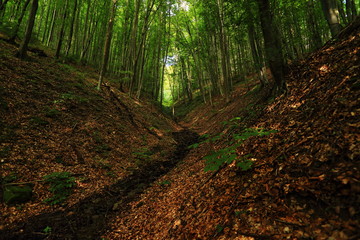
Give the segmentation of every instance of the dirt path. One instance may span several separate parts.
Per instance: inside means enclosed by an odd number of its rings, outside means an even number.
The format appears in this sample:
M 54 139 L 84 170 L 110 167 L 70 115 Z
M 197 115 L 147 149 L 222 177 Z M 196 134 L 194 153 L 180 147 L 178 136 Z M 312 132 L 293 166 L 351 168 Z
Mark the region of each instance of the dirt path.
M 179 162 L 184 159 L 188 152 L 187 146 L 198 141 L 198 135 L 190 130 L 184 129 L 177 132 L 172 132 L 173 138 L 177 143 L 175 152 L 159 160 L 143 166 L 139 169 L 134 171 L 130 176 L 108 187 L 99 193 L 95 194 L 73 206 L 60 211 L 42 214 L 31 218 L 26 221 L 17 223 L 13 228 L 4 230 L 0 232 L 0 239 L 92 239 L 98 239 L 107 227 L 107 223 L 112 217 L 126 214 L 128 203 L 135 200 L 153 183 L 161 176 L 165 174 L 173 168 Z M 52 229 L 50 233 L 44 233 L 44 228 Z

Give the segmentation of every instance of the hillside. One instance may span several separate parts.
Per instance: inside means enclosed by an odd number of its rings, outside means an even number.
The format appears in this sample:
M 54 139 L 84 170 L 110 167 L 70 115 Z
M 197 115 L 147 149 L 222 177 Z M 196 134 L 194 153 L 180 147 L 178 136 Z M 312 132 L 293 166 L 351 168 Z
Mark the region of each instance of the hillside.
M 22 61 L 14 57 L 16 47 L 0 41 L 0 148 L 0 178 L 3 189 L 10 186 L 31 186 L 34 193 L 30 202 L 18 205 L 0 203 L 1 214 L 0 219 L 0 239 L 42 239 L 44 227 L 51 226 L 55 240 L 74 234 L 68 231 L 75 228 L 78 236 L 84 235 L 90 239 L 102 229 L 105 216 L 114 206 L 119 201 L 127 202 L 132 200 L 160 175 L 164 173 L 181 159 L 182 149 L 197 136 L 182 129 L 164 116 L 152 105 L 133 99 L 113 88 L 107 87 L 100 92 L 95 90 L 97 74 L 93 70 L 82 67 L 59 63 L 50 57 L 40 57 L 35 53 L 30 53 L 30 60 Z M 67 200 L 57 205 L 52 205 L 43 201 L 52 197 L 48 184 L 43 181 L 43 177 L 55 172 L 68 172 L 76 178 L 76 187 Z M 65 217 L 68 225 L 63 227 Z
M 360 30 L 358 21 L 342 32 L 337 40 L 328 42 L 325 46 L 302 61 L 292 64 L 290 73 L 287 77 L 289 91 L 287 95 L 276 99 L 266 106 L 258 114 L 260 96 L 246 92 L 247 88 L 238 87 L 236 100 L 227 105 L 222 101 L 215 102 L 214 106 L 200 106 L 187 116 L 185 124 L 202 134 L 210 134 L 217 137 L 213 142 L 200 144 L 188 154 L 181 165 L 159 180 L 169 184 L 151 186 L 139 201 L 132 202 L 130 212 L 115 217 L 108 232 L 104 235 L 105 239 L 359 239 L 360 194 L 359 175 L 359 62 Z M 237 159 L 248 156 L 253 165 L 248 171 L 243 171 L 233 163 L 214 172 L 204 172 L 204 156 L 209 156 L 211 150 L 220 151 L 227 148 L 236 136 L 247 131 L 243 128 L 261 128 L 278 132 L 262 137 L 252 137 L 236 148 Z
M 336 40 L 331 41 L 305 59 L 292 64 L 287 79 L 289 90 L 287 94 L 265 103 L 264 99 L 267 89 L 260 90 L 255 83 L 239 84 L 233 93 L 232 102 L 226 103 L 218 97 L 213 105 L 199 105 L 178 124 L 165 117 L 151 104 L 132 98 L 108 85 L 100 92 L 96 90 L 97 73 L 92 69 L 64 63 L 30 52 L 29 60 L 21 61 L 14 57 L 15 47 L 0 40 L 0 162 L 2 194 L 11 186 L 32 188 L 32 197 L 28 202 L 0 202 L 0 239 L 358 239 L 360 226 L 359 111 L 359 62 L 360 30 L 358 21 L 341 32 Z M 69 172 L 61 181 L 74 180 L 70 185 L 73 191 L 64 199 L 54 199 L 45 178 L 55 172 Z M 222 160 L 230 164 L 211 165 L 203 159 Z M 214 170 L 205 172 L 206 167 Z

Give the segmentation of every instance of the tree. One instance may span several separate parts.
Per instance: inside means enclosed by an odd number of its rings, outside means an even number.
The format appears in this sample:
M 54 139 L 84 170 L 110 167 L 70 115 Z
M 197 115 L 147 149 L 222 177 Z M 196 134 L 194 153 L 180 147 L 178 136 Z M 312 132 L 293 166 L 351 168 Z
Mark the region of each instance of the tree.
M 280 36 L 277 27 L 276 23 L 274 21 L 271 9 L 269 0 L 257 0 L 259 9 L 260 21 L 264 39 L 265 47 L 265 51 L 269 66 L 275 81 L 275 84 L 273 90 L 273 94 L 277 95 L 286 91 L 286 84 L 284 76 L 284 64 L 282 50 L 282 46 Z
M 340 32 L 341 28 L 340 21 L 339 12 L 336 0 L 321 0 L 321 2 L 324 14 L 329 26 L 331 33 L 332 37 L 334 37 Z
M 59 34 L 57 46 L 55 56 L 55 58 L 59 58 L 60 56 L 60 51 L 61 49 L 64 36 L 64 32 L 65 24 L 67 16 L 68 0 L 65 0 L 65 5 L 63 11 L 62 22 Z
M 73 9 L 71 22 L 70 26 L 70 30 L 69 35 L 68 42 L 66 50 L 66 56 L 68 56 L 70 50 L 72 45 L 73 37 L 74 28 L 77 10 L 78 2 L 78 0 L 74 0 L 74 5 Z
M 9 39 L 9 42 L 13 42 L 14 43 L 16 38 L 21 24 L 26 11 L 26 9 L 30 2 L 30 0 L 26 0 L 25 2 L 19 18 L 18 19 L 17 23 L 12 32 L 12 34 Z
M 110 0 L 109 16 L 108 25 L 107 23 L 106 37 L 104 47 L 103 57 L 102 62 L 99 79 L 97 87 L 98 90 L 102 89 L 101 88 L 102 83 L 104 75 L 105 75 L 108 62 L 109 58 L 110 46 L 111 45 L 112 33 L 114 22 L 116 8 L 116 4 L 117 0 Z
M 38 0 L 33 0 L 28 21 L 27 24 L 25 35 L 25 36 L 21 44 L 17 53 L 16 52 L 16 56 L 22 59 L 24 59 L 27 55 L 27 51 L 28 45 L 30 41 L 32 34 L 35 21 L 35 19 L 38 7 Z

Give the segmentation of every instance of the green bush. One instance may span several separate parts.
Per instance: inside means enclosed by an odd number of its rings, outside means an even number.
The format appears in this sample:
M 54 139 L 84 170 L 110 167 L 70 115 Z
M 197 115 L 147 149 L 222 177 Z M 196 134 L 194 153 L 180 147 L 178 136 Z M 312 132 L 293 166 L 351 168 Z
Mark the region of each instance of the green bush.
M 253 163 L 253 162 L 247 159 L 251 156 L 247 155 L 241 158 L 237 157 L 236 149 L 241 146 L 244 141 L 251 137 L 261 136 L 265 136 L 270 134 L 276 132 L 275 130 L 266 131 L 262 129 L 258 129 L 246 128 L 242 133 L 238 134 L 232 134 L 233 141 L 231 142 L 231 146 L 221 149 L 203 158 L 206 160 L 205 165 L 204 172 L 211 171 L 215 171 L 219 169 L 223 164 L 229 164 L 236 160 L 236 166 L 240 168 L 244 171 L 246 171 L 250 169 Z
M 71 173 L 67 172 L 55 172 L 53 173 L 45 176 L 44 178 L 45 182 L 49 184 L 50 185 L 49 190 L 49 191 L 53 193 L 52 197 L 45 200 L 45 202 L 46 202 L 52 205 L 58 204 L 63 202 L 72 192 L 73 187 L 76 185 L 75 181 L 75 177 L 71 177 Z

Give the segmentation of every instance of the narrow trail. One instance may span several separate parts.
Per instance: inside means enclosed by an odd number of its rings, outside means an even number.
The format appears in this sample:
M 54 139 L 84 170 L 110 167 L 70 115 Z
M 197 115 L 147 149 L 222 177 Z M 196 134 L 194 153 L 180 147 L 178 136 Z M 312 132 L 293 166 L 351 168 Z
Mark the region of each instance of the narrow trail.
M 158 161 L 154 161 L 134 171 L 127 177 L 91 196 L 71 207 L 63 210 L 54 212 L 41 214 L 30 218 L 25 221 L 17 223 L 13 228 L 0 231 L 0 239 L 77 239 L 98 239 L 107 228 L 107 224 L 113 216 L 125 215 L 130 202 L 135 200 L 150 186 L 160 177 L 168 172 L 184 159 L 189 151 L 187 147 L 198 141 L 198 134 L 193 132 L 186 128 L 172 133 L 173 138 L 176 143 L 176 150 Z M 43 230 L 47 227 L 51 227 L 51 234 L 45 234 Z

